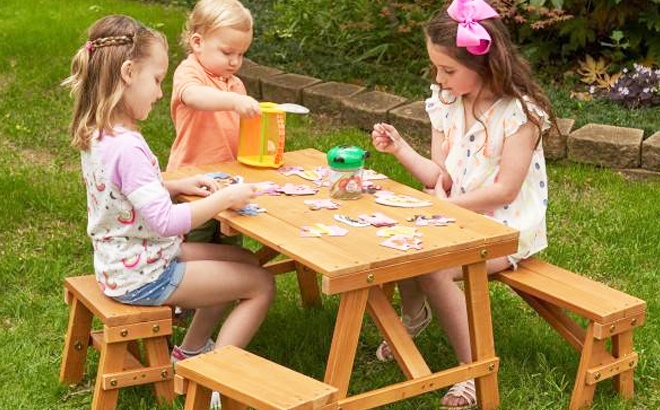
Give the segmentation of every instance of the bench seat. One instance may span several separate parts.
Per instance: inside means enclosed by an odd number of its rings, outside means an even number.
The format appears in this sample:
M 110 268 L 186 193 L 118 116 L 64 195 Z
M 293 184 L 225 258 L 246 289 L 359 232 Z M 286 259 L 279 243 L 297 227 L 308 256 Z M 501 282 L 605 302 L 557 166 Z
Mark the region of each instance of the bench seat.
M 580 360 L 569 408 L 572 410 L 591 406 L 596 384 L 605 379 L 613 378 L 615 388 L 623 398 L 632 398 L 634 392 L 633 372 L 638 363 L 638 355 L 633 350 L 633 331 L 645 322 L 646 302 L 640 299 L 596 281 L 543 261 L 532 258 L 520 263 L 517 270 L 508 270 L 495 274 L 493 278 L 508 285 L 545 319 L 570 345 L 580 352 Z M 569 312 L 586 319 L 586 326 L 582 325 L 568 314 Z M 607 339 L 611 339 L 611 347 L 608 352 Z
M 259 410 L 293 410 L 336 409 L 337 388 L 316 380 L 234 346 L 225 346 L 211 352 L 175 363 L 175 391 L 180 394 L 186 394 L 185 410 L 193 410 L 208 409 L 212 390 L 220 392 L 223 410 L 245 410 L 247 406 Z

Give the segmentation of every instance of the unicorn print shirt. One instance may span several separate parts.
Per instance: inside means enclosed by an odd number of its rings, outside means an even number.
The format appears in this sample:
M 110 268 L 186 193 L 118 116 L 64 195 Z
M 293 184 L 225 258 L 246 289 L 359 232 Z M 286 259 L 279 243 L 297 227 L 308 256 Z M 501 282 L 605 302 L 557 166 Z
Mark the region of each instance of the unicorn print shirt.
M 179 255 L 183 234 L 189 231 L 191 226 L 190 204 L 173 204 L 168 191 L 163 184 L 157 159 L 140 133 L 122 128 L 116 128 L 112 135 L 99 136 L 98 131 L 94 136 L 89 150 L 81 153 L 82 171 L 87 193 L 88 233 L 93 243 L 94 255 L 94 267 L 97 281 L 107 296 L 120 296 L 158 278 L 174 259 Z
M 452 179 L 451 197 L 455 197 L 479 188 L 494 184 L 498 177 L 504 141 L 528 121 L 522 105 L 526 104 L 530 112 L 542 119 L 544 131 L 550 127 L 547 114 L 530 102 L 508 97 L 499 99 L 481 116 L 481 122 L 477 121 L 470 129 L 465 129 L 465 119 L 463 103 L 461 97 L 455 97 L 447 92 L 443 92 L 442 101 L 435 95 L 427 100 L 427 109 L 433 127 L 444 134 L 442 148 L 446 156 L 445 166 Z M 513 264 L 538 252 L 547 247 L 546 226 L 545 218 L 548 202 L 547 176 L 542 145 L 539 143 L 533 154 L 532 160 L 519 194 L 512 202 L 485 214 L 504 224 L 520 231 L 519 246 L 516 254 L 509 256 Z

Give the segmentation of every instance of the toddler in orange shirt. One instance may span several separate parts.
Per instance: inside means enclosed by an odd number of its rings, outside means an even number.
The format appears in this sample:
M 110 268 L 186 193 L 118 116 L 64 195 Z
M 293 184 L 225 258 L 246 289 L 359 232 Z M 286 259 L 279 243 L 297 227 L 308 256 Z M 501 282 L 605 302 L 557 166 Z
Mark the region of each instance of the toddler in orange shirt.
M 200 0 L 194 7 L 188 18 L 180 41 L 187 52 L 187 58 L 179 64 L 174 73 L 171 106 L 171 114 L 176 130 L 176 137 L 171 150 L 166 171 L 171 171 L 187 166 L 204 165 L 235 160 L 237 155 L 240 117 L 250 118 L 261 114 L 258 101 L 247 95 L 244 84 L 235 74 L 241 67 L 244 55 L 251 43 L 253 36 L 253 21 L 251 13 L 238 0 Z M 213 221 L 188 234 L 187 240 L 198 242 L 226 242 L 220 235 L 217 222 Z

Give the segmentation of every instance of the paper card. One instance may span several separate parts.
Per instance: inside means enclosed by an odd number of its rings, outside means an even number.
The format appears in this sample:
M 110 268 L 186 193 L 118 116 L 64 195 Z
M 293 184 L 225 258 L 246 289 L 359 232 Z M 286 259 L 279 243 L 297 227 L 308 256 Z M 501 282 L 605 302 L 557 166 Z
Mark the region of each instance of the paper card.
M 287 183 L 280 188 L 280 193 L 281 192 L 287 195 L 313 195 L 318 192 L 318 188 L 309 186 L 308 185 L 300 184 L 299 185 Z
M 444 215 L 416 215 L 413 217 L 406 220 L 413 222 L 418 226 L 445 226 L 456 221 L 456 219 L 443 216 Z
M 278 169 L 278 172 L 286 176 L 296 175 L 302 172 L 303 168 L 300 166 L 283 166 Z
M 266 209 L 256 204 L 252 203 L 251 203 L 236 211 L 242 215 L 254 216 L 259 214 L 260 213 L 266 212 Z
M 379 244 L 389 248 L 398 249 L 404 251 L 411 249 L 416 249 L 418 250 L 422 249 L 422 241 L 417 237 L 411 237 L 404 235 L 395 235 L 390 237 L 384 241 Z
M 395 226 L 382 228 L 377 231 L 377 236 L 382 237 L 389 237 L 397 235 L 402 235 L 412 237 L 420 237 L 423 235 L 416 230 L 418 229 L 414 227 L 402 226 L 399 225 Z
M 433 203 L 426 201 L 410 196 L 397 194 L 393 194 L 389 192 L 385 191 L 375 192 L 375 201 L 380 204 L 389 206 L 400 207 L 408 207 L 406 208 L 431 206 Z
M 221 188 L 234 184 L 239 184 L 244 182 L 244 178 L 238 175 L 232 176 L 226 173 L 222 172 L 213 172 L 205 174 L 205 175 L 216 180 L 220 184 Z
M 255 188 L 255 195 L 260 195 L 277 196 L 281 194 L 280 190 L 281 186 L 273 182 L 269 181 L 259 182 L 254 184 Z
M 330 226 L 319 223 L 309 226 L 301 226 L 301 237 L 319 237 L 323 235 L 334 236 L 345 236 L 348 232 L 348 230 L 335 225 Z
M 381 213 L 377 212 L 372 214 L 364 214 L 358 215 L 358 219 L 363 222 L 365 222 L 377 227 L 390 226 L 396 225 L 398 222 L 394 219 L 387 216 Z
M 371 226 L 371 224 L 367 222 L 360 221 L 359 219 L 352 218 L 347 215 L 339 214 L 335 214 L 333 217 L 335 220 L 346 224 L 350 226 L 357 227 L 364 227 Z
M 329 209 L 332 210 L 338 209 L 340 205 L 331 199 L 314 199 L 310 200 L 305 200 L 304 203 L 309 206 L 311 210 Z

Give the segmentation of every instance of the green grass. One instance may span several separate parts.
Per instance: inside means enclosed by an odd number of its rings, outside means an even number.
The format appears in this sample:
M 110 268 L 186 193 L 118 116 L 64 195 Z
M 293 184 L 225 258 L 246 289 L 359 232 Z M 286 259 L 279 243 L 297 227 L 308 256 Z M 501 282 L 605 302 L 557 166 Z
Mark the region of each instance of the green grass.
M 30 0 L 3 0 L 0 7 L 0 212 L 3 222 L 0 232 L 0 369 L 2 384 L 0 409 L 88 409 L 97 361 L 89 360 L 83 384 L 71 387 L 57 383 L 68 310 L 62 299 L 62 280 L 66 276 L 90 273 L 92 268 L 91 246 L 85 232 L 86 214 L 77 153 L 69 147 L 67 129 L 72 100 L 58 84 L 67 75 L 71 56 L 84 40 L 83 31 L 101 15 L 118 12 L 132 15 L 165 31 L 170 39 L 172 66 L 182 58 L 175 42 L 184 18 L 183 9 L 116 0 L 63 2 Z M 660 330 L 657 318 L 660 312 L 657 257 L 660 240 L 657 205 L 660 201 L 660 180 L 630 181 L 613 171 L 566 163 L 550 163 L 549 167 L 552 199 L 548 217 L 550 246 L 542 257 L 645 299 L 649 308 L 647 324 L 636 332 L 636 347 L 641 356 L 636 376 L 636 397 L 629 403 L 618 400 L 607 382 L 597 388 L 595 409 L 660 409 L 660 348 L 656 336 Z M 497 353 L 501 356 L 500 387 L 503 409 L 560 409 L 567 405 L 577 365 L 577 354 L 509 290 L 497 283 L 491 287 Z M 301 309 L 294 277 L 285 275 L 278 278 L 278 298 L 265 323 L 249 347 L 254 352 L 312 376 L 322 378 L 338 301 L 335 297 L 324 298 L 323 309 Z M 313 146 L 323 150 L 344 142 L 369 147 L 366 132 L 338 126 L 320 117 L 291 118 L 288 124 L 287 150 Z M 372 354 L 380 339 L 374 326 L 367 319 L 361 339 L 352 384 L 352 393 L 402 378 L 395 365 L 378 363 Z M 164 163 L 173 135 L 166 96 L 142 128 L 154 151 Z M 434 325 L 419 340 L 419 345 L 434 370 L 451 365 L 454 359 L 441 331 Z M 118 409 L 182 409 L 181 398 L 172 406 L 156 406 L 147 388 L 133 388 L 121 392 Z M 367 164 L 405 183 L 416 184 L 390 157 L 374 153 Z M 427 395 L 387 408 L 396 409 L 437 409 L 437 395 Z

